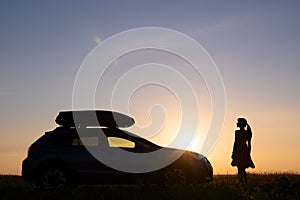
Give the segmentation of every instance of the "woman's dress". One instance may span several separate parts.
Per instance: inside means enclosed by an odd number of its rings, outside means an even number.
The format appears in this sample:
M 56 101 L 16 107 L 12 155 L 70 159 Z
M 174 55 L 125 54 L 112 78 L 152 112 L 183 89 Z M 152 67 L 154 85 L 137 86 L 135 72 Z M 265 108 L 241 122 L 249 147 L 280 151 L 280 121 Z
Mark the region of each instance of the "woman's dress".
M 252 136 L 252 135 L 251 131 L 243 130 L 236 130 L 235 133 L 235 139 L 232 156 L 233 161 L 232 159 L 231 165 L 243 168 L 249 168 L 247 167 L 255 168 L 255 166 L 251 158 L 250 153 L 250 148 L 248 148 L 247 141 L 250 141 Z

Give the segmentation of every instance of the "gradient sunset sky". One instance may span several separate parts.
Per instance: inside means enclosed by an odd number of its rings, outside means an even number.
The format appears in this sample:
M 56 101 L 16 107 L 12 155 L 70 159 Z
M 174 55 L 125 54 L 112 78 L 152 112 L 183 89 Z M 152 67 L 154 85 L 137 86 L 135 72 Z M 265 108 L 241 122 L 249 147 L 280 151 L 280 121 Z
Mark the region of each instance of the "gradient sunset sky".
M 162 27 L 177 30 L 191 37 L 204 47 L 217 65 L 223 78 L 227 99 L 226 114 L 222 132 L 213 150 L 207 156 L 214 168 L 214 173 L 235 173 L 236 169 L 230 166 L 236 119 L 241 116 L 247 118 L 253 130 L 252 149 L 252 157 L 256 167 L 248 172 L 300 172 L 300 77 L 300 1 L 144 1 L 73 1 L 69 0 L 59 1 L 14 1 L 0 1 L 0 152 L 0 174 L 20 174 L 22 161 L 27 153 L 28 146 L 45 132 L 56 127 L 54 120 L 60 110 L 72 109 L 72 92 L 76 74 L 83 60 L 97 44 L 115 34 L 130 29 L 142 27 Z M 144 121 L 143 113 L 131 112 L 137 121 Z M 195 151 L 201 151 L 197 144 L 191 148 Z M 163 144 L 164 140 L 155 142 Z M 151 95 L 148 100 L 151 104 Z

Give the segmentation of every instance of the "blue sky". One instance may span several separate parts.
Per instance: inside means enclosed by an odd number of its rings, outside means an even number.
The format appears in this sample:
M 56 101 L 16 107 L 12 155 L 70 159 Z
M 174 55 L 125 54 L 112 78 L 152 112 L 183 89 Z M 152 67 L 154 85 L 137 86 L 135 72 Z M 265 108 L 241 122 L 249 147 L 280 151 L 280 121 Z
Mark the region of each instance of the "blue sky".
M 224 130 L 233 131 L 236 117 L 240 115 L 248 115 L 254 121 L 261 132 L 276 132 L 274 136 L 280 138 L 284 130 L 288 130 L 286 137 L 299 139 L 299 125 L 296 125 L 300 118 L 299 114 L 300 106 L 299 80 L 300 70 L 300 22 L 300 2 L 295 1 L 161 1 L 34 1 L 0 1 L 0 8 L 0 123 L 0 135 L 1 139 L 0 148 L 1 156 L 11 154 L 16 155 L 13 162 L 17 166 L 11 170 L 5 165 L 3 172 L 18 173 L 19 163 L 18 159 L 25 155 L 26 147 L 44 131 L 55 126 L 53 119 L 59 110 L 71 109 L 72 89 L 76 74 L 83 60 L 96 45 L 94 38 L 98 37 L 104 40 L 114 34 L 133 28 L 154 26 L 174 29 L 190 36 L 202 45 L 215 61 L 222 75 L 227 95 L 227 106 L 228 113 L 225 120 Z M 222 142 L 227 145 L 228 155 L 231 150 L 232 135 L 225 140 L 221 138 L 212 157 L 214 159 L 223 147 Z M 286 139 L 284 147 L 289 146 L 288 151 L 299 152 L 293 139 Z M 268 144 L 269 138 L 261 137 L 261 141 Z M 277 140 L 270 143 L 274 146 L 280 146 Z M 277 170 L 285 170 L 284 166 Z M 266 167 L 260 170 L 266 170 L 270 168 Z M 257 149 L 263 146 L 258 144 Z

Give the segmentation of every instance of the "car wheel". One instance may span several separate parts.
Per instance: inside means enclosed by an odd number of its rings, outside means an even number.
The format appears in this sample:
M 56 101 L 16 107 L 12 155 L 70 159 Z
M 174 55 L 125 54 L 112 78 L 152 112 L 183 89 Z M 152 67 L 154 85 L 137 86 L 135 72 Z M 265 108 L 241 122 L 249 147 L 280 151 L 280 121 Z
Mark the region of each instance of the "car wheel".
M 57 189 L 62 188 L 66 185 L 67 181 L 66 174 L 64 171 L 64 170 L 57 168 L 58 169 L 55 168 L 51 169 L 45 170 L 42 176 L 42 180 L 41 184 L 42 188 L 48 190 L 53 189 Z
M 183 171 L 180 169 L 171 169 L 173 170 L 168 170 L 165 174 L 165 184 L 168 185 L 182 185 L 186 183 L 186 178 Z

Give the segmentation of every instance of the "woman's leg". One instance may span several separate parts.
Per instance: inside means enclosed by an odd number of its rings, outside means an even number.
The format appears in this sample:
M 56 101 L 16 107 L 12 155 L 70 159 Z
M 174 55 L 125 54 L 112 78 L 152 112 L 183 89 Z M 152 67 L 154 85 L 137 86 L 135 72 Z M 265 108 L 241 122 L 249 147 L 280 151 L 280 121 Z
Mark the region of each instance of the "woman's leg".
M 245 168 L 241 168 L 241 175 L 242 179 L 246 184 L 247 182 L 247 174 L 245 170 L 247 170 Z
M 239 183 L 243 182 L 247 183 L 247 174 L 245 170 L 247 170 L 243 167 L 238 167 L 238 171 Z
M 242 178 L 242 168 L 240 167 L 238 167 L 238 172 L 239 184 L 243 181 Z

